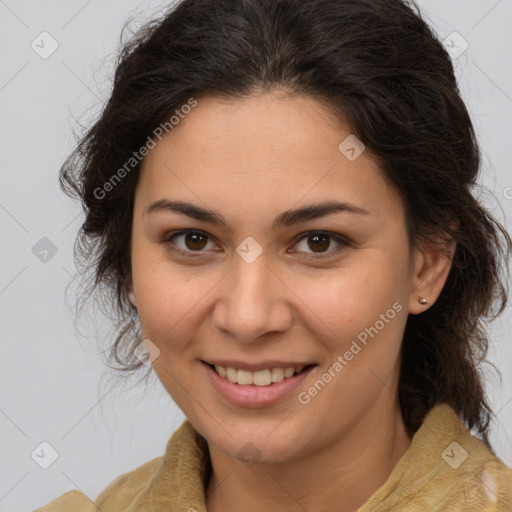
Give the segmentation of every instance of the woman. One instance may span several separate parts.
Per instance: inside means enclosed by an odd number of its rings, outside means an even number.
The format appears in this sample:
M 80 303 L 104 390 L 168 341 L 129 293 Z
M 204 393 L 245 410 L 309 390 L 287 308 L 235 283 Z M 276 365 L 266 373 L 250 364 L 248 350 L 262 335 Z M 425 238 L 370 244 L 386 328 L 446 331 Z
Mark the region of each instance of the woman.
M 91 503 L 82 493 L 72 490 L 39 510 L 164 511 L 334 510 L 344 512 L 436 510 L 506 511 L 512 508 L 512 472 L 493 452 L 488 439 L 491 415 L 479 369 L 489 342 L 483 321 L 507 303 L 502 271 L 510 254 L 511 238 L 471 194 L 481 162 L 471 119 L 459 93 L 450 58 L 414 5 L 398 0 L 183 0 L 161 19 L 148 24 L 125 47 L 118 62 L 112 94 L 101 116 L 60 171 L 63 188 L 81 200 L 88 214 L 79 236 L 80 262 L 94 272 L 94 285 L 107 292 L 119 316 L 120 331 L 111 355 L 126 371 L 145 365 L 139 350 L 143 347 L 160 381 L 187 418 L 169 441 L 164 455 L 116 479 Z

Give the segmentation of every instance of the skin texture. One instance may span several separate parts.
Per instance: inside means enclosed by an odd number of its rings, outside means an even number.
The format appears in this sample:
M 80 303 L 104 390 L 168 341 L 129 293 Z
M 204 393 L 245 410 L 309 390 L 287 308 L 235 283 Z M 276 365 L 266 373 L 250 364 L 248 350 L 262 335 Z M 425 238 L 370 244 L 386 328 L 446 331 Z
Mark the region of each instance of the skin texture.
M 452 264 L 431 246 L 410 255 L 402 201 L 366 151 L 350 162 L 337 147 L 352 132 L 335 119 L 326 106 L 316 100 L 275 91 L 238 99 L 198 98 L 198 105 L 146 156 L 135 196 L 131 255 L 134 296 L 143 335 L 161 350 L 152 365 L 162 384 L 199 433 L 207 439 L 214 471 L 206 491 L 208 511 L 315 510 L 355 511 L 382 485 L 410 444 L 398 405 L 399 350 L 408 314 L 419 314 L 437 300 Z M 397 302 L 401 309 L 306 406 L 300 403 L 295 392 L 271 406 L 254 409 L 229 404 L 211 385 L 201 361 L 222 358 L 257 362 L 270 358 L 319 363 L 299 391 L 307 390 L 351 345 L 357 335 L 377 322 Z M 346 201 L 370 211 L 369 215 L 339 212 L 285 227 L 272 228 L 273 221 L 282 211 L 329 200 Z M 168 211 L 145 214 L 143 208 L 163 198 L 189 202 L 223 215 L 230 229 Z M 250 235 L 264 250 L 250 265 L 235 250 Z M 327 237 L 317 249 L 307 232 L 322 230 L 346 238 L 347 246 Z M 188 244 L 183 234 L 165 243 L 171 232 L 182 229 L 199 230 L 208 236 Z M 247 465 L 238 453 L 250 441 L 258 450 L 258 464 Z M 430 305 L 419 305 L 418 297 L 426 297 Z M 171 247 L 188 251 L 181 255 Z

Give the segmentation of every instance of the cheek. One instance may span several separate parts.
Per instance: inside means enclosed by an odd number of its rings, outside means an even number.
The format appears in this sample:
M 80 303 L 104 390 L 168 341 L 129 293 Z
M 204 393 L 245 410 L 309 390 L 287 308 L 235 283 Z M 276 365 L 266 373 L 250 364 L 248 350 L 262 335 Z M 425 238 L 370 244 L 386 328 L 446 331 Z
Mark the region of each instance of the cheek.
M 178 343 L 183 340 L 182 331 L 186 327 L 190 317 L 194 315 L 194 306 L 198 304 L 201 298 L 201 285 L 192 290 L 188 289 L 187 281 L 177 275 L 172 279 L 160 275 L 153 279 L 149 277 L 140 281 L 137 294 L 138 312 L 142 330 L 145 337 L 152 339 L 158 346 L 169 340 L 174 340 Z
M 337 346 L 341 340 L 349 341 L 365 329 L 371 326 L 397 301 L 403 301 L 403 274 L 404 262 L 387 254 L 381 249 L 369 249 L 355 252 L 343 267 L 311 273 L 284 272 L 280 276 L 292 292 L 287 300 L 294 304 L 307 328 L 324 340 L 329 340 Z M 136 290 L 139 317 L 144 337 L 151 339 L 162 350 L 178 350 L 184 347 L 208 314 L 212 314 L 215 304 L 208 301 L 208 295 L 214 291 L 215 295 L 229 293 L 222 290 L 222 272 L 203 266 L 185 266 L 170 262 L 160 246 L 141 242 L 134 238 L 132 258 L 132 271 L 134 286 Z
M 343 368 L 338 374 L 330 393 L 342 394 L 346 399 L 366 393 L 368 401 L 382 389 L 382 382 L 386 382 L 393 371 L 397 362 L 407 316 L 401 281 L 397 277 L 397 270 L 392 266 L 382 265 L 383 257 L 380 266 L 363 265 L 350 267 L 350 271 L 340 272 L 335 279 L 325 280 L 322 286 L 315 285 L 309 288 L 309 295 L 305 293 L 303 297 L 304 302 L 314 314 L 308 313 L 309 317 L 318 327 L 314 334 L 328 350 L 332 363 L 341 355 Z M 333 398 L 329 393 L 323 397 L 327 401 Z
M 156 254 L 156 250 L 143 244 L 138 245 L 134 242 L 134 249 L 132 253 L 132 277 L 137 300 L 137 308 L 143 336 L 152 340 L 162 351 L 164 349 L 162 341 L 172 336 L 176 340 L 182 339 L 175 335 L 188 312 L 199 299 L 200 287 L 188 285 L 189 277 L 178 272 L 177 267 L 172 265 L 161 255 Z
M 294 284 L 293 289 L 304 305 L 304 311 L 308 311 L 311 318 L 317 318 L 317 323 L 325 328 L 330 328 L 331 334 L 351 334 L 373 324 L 397 301 L 403 302 L 403 291 L 401 282 L 397 277 L 396 270 L 390 265 L 383 265 L 384 258 L 381 254 L 379 265 L 369 257 L 364 262 L 361 256 L 357 265 L 351 265 L 327 276 L 323 279 L 309 278 L 297 279 Z

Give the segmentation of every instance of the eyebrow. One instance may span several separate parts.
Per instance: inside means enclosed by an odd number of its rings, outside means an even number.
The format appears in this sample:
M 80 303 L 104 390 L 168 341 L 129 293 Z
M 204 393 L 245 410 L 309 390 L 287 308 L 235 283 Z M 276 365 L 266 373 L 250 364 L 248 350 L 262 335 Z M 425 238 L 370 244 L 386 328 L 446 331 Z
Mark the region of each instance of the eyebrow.
M 274 221 L 273 226 L 274 228 L 293 225 L 302 222 L 339 212 L 343 212 L 362 215 L 371 215 L 370 211 L 363 208 L 347 202 L 327 201 L 327 202 L 312 204 L 296 209 L 287 210 L 279 215 Z M 216 225 L 222 226 L 229 229 L 228 223 L 221 215 L 211 210 L 203 208 L 193 204 L 181 201 L 172 201 L 168 199 L 159 199 L 143 209 L 145 214 L 160 212 L 170 212 L 179 213 L 195 219 L 201 221 Z

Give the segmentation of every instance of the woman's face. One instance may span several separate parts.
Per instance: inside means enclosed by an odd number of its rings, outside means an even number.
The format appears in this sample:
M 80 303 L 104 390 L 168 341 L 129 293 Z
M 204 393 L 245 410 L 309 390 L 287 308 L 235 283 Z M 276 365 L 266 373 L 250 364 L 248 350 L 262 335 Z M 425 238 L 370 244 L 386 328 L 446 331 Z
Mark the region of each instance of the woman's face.
M 210 447 L 240 459 L 251 457 L 270 462 L 287 461 L 317 450 L 354 431 L 368 411 L 395 409 L 400 347 L 406 320 L 412 304 L 409 253 L 403 206 L 398 195 L 366 152 L 349 137 L 350 131 L 335 122 L 324 105 L 311 98 L 264 95 L 238 100 L 200 99 L 188 115 L 150 151 L 145 160 L 136 193 L 133 222 L 132 253 L 133 288 L 143 335 L 160 351 L 152 366 L 165 388 L 197 430 L 208 440 Z M 231 383 L 211 370 L 206 362 L 242 369 L 259 369 L 258 373 L 228 371 L 231 378 L 252 379 L 263 385 Z M 293 378 L 268 385 L 268 379 L 281 380 L 286 373 L 272 369 L 311 365 L 315 366 Z M 346 205 L 329 213 L 308 214 L 308 207 L 337 202 Z M 169 202 L 190 205 L 178 212 Z

